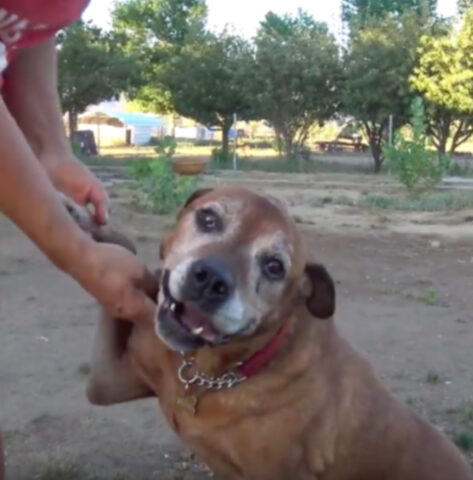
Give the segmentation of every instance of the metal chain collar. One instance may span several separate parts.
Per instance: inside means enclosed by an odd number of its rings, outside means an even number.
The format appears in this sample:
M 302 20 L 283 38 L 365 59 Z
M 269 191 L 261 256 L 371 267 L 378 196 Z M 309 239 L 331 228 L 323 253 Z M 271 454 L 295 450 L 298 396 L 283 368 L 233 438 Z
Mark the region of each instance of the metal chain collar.
M 198 371 L 195 366 L 194 359 L 184 359 L 179 368 L 177 374 L 179 379 L 184 385 L 186 390 L 192 385 L 202 387 L 208 390 L 213 389 L 220 390 L 223 388 L 230 388 L 246 379 L 246 377 L 240 373 L 234 371 L 228 372 L 218 377 L 214 377 Z M 191 373 L 193 369 L 195 373 Z

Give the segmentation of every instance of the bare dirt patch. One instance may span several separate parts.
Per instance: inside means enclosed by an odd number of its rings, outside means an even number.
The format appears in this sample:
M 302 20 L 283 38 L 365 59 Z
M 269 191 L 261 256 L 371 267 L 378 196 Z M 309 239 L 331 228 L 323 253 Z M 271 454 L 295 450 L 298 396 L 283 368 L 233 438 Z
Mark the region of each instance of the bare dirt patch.
M 231 174 L 207 176 L 208 185 L 238 184 L 275 195 L 287 203 L 309 240 L 314 257 L 327 265 L 337 282 L 338 294 L 337 324 L 350 341 L 366 354 L 400 400 L 406 402 L 453 438 L 468 446 L 468 433 L 473 431 L 473 252 L 473 224 L 466 220 L 473 212 L 439 213 L 405 213 L 363 209 L 355 202 L 365 191 L 389 193 L 394 186 L 384 180 L 369 176 L 323 175 Z M 14 480 L 83 480 L 209 479 L 206 470 L 184 450 L 166 425 L 153 400 L 103 408 L 91 407 L 84 396 L 84 388 L 97 308 L 93 300 L 68 278 L 53 269 L 29 242 L 6 219 L 0 219 L 0 422 L 5 435 L 8 478 Z M 139 212 L 133 207 L 129 190 L 121 186 L 113 189 L 113 223 L 137 241 L 141 258 L 149 264 L 157 263 L 159 237 L 173 219 Z

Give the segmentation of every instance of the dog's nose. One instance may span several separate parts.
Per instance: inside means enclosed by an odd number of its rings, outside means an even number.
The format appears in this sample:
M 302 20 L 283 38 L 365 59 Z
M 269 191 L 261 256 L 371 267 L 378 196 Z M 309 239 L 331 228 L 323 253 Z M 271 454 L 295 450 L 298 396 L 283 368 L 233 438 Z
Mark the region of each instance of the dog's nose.
M 216 308 L 227 300 L 234 290 L 235 282 L 231 270 L 223 261 L 213 258 L 205 258 L 197 261 L 192 264 L 189 271 L 186 284 L 187 295 L 192 300 L 199 304 L 206 309 Z

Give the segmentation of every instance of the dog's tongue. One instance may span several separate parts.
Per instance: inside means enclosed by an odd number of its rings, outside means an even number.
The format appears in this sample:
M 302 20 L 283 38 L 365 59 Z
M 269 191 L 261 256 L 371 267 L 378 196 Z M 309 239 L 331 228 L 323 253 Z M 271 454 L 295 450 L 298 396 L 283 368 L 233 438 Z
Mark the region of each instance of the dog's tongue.
M 209 342 L 214 342 L 217 338 L 217 334 L 213 328 L 212 328 L 210 319 L 193 303 L 189 302 L 184 302 L 184 311 L 181 317 L 181 321 L 193 332 Z

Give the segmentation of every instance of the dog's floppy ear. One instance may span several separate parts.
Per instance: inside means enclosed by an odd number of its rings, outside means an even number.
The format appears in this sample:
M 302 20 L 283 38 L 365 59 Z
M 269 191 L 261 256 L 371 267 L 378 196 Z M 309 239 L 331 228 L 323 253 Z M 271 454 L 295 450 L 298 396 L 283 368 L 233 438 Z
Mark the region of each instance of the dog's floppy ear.
M 325 268 L 325 267 L 319 264 L 310 263 L 306 265 L 304 279 L 301 286 L 303 295 L 306 299 L 306 306 L 310 313 L 315 317 L 321 319 L 327 319 L 333 316 L 335 309 L 335 298 L 336 296 L 334 283 L 330 275 Z

